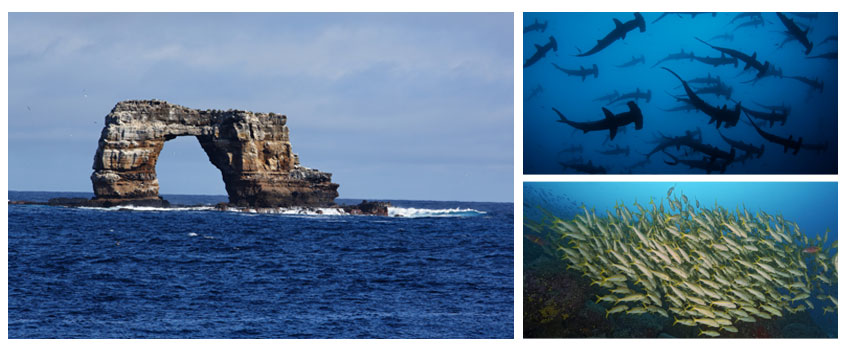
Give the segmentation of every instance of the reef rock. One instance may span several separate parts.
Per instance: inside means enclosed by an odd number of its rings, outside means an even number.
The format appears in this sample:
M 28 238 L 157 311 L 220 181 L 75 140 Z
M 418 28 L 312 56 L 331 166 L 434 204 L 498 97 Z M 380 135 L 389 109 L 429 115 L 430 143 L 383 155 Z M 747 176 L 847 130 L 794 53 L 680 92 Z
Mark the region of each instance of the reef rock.
M 337 189 L 339 185 L 331 182 L 331 174 L 301 166 L 297 155 L 293 153 L 285 115 L 234 110 L 198 110 L 155 100 L 119 102 L 106 117 L 93 164 L 94 172 L 91 177 L 95 196 L 93 200 L 115 205 L 138 202 L 150 203 L 161 201 L 155 168 L 157 159 L 165 142 L 180 136 L 196 136 L 212 164 L 220 170 L 231 205 L 257 207 L 330 206 L 338 195 Z

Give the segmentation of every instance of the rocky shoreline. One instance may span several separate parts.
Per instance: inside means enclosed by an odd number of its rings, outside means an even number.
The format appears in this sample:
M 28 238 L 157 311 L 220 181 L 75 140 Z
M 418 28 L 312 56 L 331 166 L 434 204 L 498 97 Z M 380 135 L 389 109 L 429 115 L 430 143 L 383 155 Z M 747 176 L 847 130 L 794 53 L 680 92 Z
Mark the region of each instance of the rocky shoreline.
M 238 206 L 225 202 L 214 205 L 213 210 L 226 211 L 239 211 L 263 213 L 274 213 L 288 210 L 305 209 L 313 209 L 316 214 L 323 214 L 323 209 L 338 209 L 349 215 L 384 216 L 388 216 L 388 208 L 392 206 L 390 202 L 363 200 L 360 204 L 346 205 L 333 204 L 326 207 L 260 207 Z M 50 198 L 47 202 L 29 201 L 9 201 L 8 205 L 41 205 L 71 207 L 107 208 L 120 206 L 139 207 L 170 208 L 199 208 L 208 206 L 194 205 L 173 205 L 164 199 L 111 200 L 105 199 L 69 198 Z

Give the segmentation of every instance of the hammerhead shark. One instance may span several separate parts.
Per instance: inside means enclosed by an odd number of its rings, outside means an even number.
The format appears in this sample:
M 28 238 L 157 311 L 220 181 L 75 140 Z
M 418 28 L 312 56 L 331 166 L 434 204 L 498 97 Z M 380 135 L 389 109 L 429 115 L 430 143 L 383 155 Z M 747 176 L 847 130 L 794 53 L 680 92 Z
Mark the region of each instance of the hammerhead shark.
M 784 111 L 781 113 L 777 113 L 777 110 L 771 110 L 770 112 L 756 111 L 747 108 L 742 106 L 742 110 L 748 115 L 754 118 L 768 121 L 771 128 L 774 124 L 774 122 L 780 122 L 784 126 L 787 120 L 788 116 L 788 110 Z
M 665 12 L 660 16 L 659 16 L 656 20 L 652 22 L 653 24 L 659 21 L 663 18 L 667 16 L 669 14 L 675 14 L 680 16 L 681 18 L 681 15 L 689 15 L 692 17 L 690 18 L 695 18 L 697 15 L 709 13 L 710 12 Z M 712 17 L 716 17 L 716 12 L 711 12 L 712 16 Z
M 563 114 L 553 107 L 552 109 L 557 113 L 560 119 L 556 122 L 561 122 L 569 125 L 586 133 L 592 131 L 609 130 L 609 139 L 613 140 L 616 135 L 618 127 L 634 123 L 636 130 L 641 130 L 643 126 L 643 116 L 641 111 L 634 101 L 628 101 L 629 111 L 615 115 L 606 108 L 602 108 L 605 117 L 604 119 L 590 122 L 576 122 L 566 119 Z
M 790 79 L 793 79 L 801 82 L 806 84 L 810 86 L 811 90 L 818 90 L 822 93 L 823 93 L 824 83 L 823 81 L 819 81 L 816 77 L 814 80 L 806 78 L 807 77 L 797 76 L 789 76 Z
M 819 46 L 830 41 L 838 41 L 838 36 L 836 35 L 829 35 L 831 36 L 827 36 L 824 40 L 817 44 Z
M 569 76 L 580 76 L 584 82 L 587 76 L 592 75 L 596 78 L 598 78 L 598 68 L 596 64 L 593 64 L 592 68 L 585 69 L 582 65 L 578 70 L 572 70 L 563 68 L 552 62 L 552 64 L 555 68 L 565 73 Z
M 778 144 L 784 147 L 784 153 L 787 153 L 788 149 L 790 148 L 794 150 L 793 154 L 796 155 L 799 151 L 801 147 L 802 143 L 802 137 L 799 137 L 797 142 L 793 142 L 793 135 L 789 135 L 787 139 L 779 136 L 768 133 L 764 131 L 755 124 L 751 118 L 748 115 L 747 117 L 750 121 L 750 123 L 764 139 L 770 142 Z
M 630 93 L 626 93 L 619 96 L 610 101 L 607 105 L 611 105 L 615 102 L 623 100 L 628 100 L 632 99 L 637 100 L 643 98 L 648 103 L 649 103 L 652 95 L 651 90 L 648 89 L 645 93 L 642 93 L 638 87 L 635 92 Z
M 733 64 L 737 69 L 738 64 L 738 60 L 733 57 L 727 57 L 723 52 L 720 57 L 711 57 L 707 56 L 703 57 L 698 56 L 694 56 L 693 59 L 699 62 L 711 65 L 717 67 L 722 65 Z
M 581 144 L 577 145 L 574 145 L 567 148 L 565 148 L 558 152 L 559 154 L 564 153 L 571 153 L 582 152 L 583 148 Z
M 716 172 L 725 173 L 727 165 L 730 163 L 726 162 L 709 161 L 705 158 L 700 160 L 679 159 L 664 150 L 663 152 L 673 160 L 669 162 L 665 160 L 664 162 L 669 165 L 676 165 L 680 163 L 689 166 L 691 169 L 696 168 L 705 170 L 707 174 L 711 174 L 712 171 Z
M 720 47 L 712 45 L 698 38 L 695 38 L 699 41 L 703 43 L 720 52 L 745 62 L 746 64 L 743 70 L 746 70 L 752 67 L 759 71 L 757 76 L 761 77 L 767 74 L 770 63 L 767 61 L 763 64 L 756 60 L 756 55 L 755 51 L 751 57 L 739 51 L 733 49 Z
M 699 141 L 691 139 L 689 140 L 686 139 L 682 145 L 690 148 L 695 151 L 702 153 L 709 157 L 710 162 L 713 162 L 718 159 L 724 159 L 728 162 L 734 161 L 735 156 L 735 148 L 731 147 L 729 152 L 723 151 L 716 147 L 711 145 L 705 144 Z
M 572 162 L 574 163 L 558 162 L 563 166 L 564 170 L 570 168 L 582 173 L 593 174 L 606 174 L 607 172 L 605 168 L 601 166 L 594 166 L 592 163 L 592 159 L 586 163 Z
M 762 18 L 762 16 L 760 12 L 742 12 L 734 17 L 729 23 L 730 24 L 734 23 L 735 22 L 740 19 L 747 18 L 753 19 L 758 18 Z
M 729 110 L 725 104 L 722 109 L 710 105 L 699 97 L 689 86 L 686 81 L 685 81 L 674 72 L 666 67 L 661 67 L 673 74 L 683 85 L 691 104 L 711 118 L 709 124 L 715 123 L 718 129 L 723 121 L 727 127 L 735 126 L 740 118 L 741 106 L 740 102 L 736 104 L 735 110 Z
M 658 108 L 666 112 L 671 112 L 684 111 L 689 112 L 697 110 L 693 105 L 688 102 L 684 102 L 681 106 L 673 107 L 668 109 L 664 109 Z
M 613 155 L 624 154 L 625 156 L 629 156 L 630 152 L 630 150 L 629 145 L 622 149 L 618 144 L 614 149 L 610 149 L 602 151 L 597 151 L 598 153 L 606 155 Z
M 597 41 L 597 44 L 593 48 L 586 52 L 578 54 L 579 57 L 592 55 L 599 52 L 610 45 L 618 39 L 625 39 L 627 33 L 632 30 L 639 28 L 639 32 L 645 32 L 646 28 L 646 24 L 643 17 L 640 13 L 636 12 L 634 13 L 635 19 L 623 23 L 616 19 L 613 19 L 616 28 L 613 30 L 602 39 Z
M 636 57 L 632 56 L 631 60 L 627 62 L 620 65 L 616 65 L 616 67 L 621 68 L 623 68 L 637 65 L 638 63 L 645 64 L 645 59 L 644 55 L 639 56 L 641 57 Z
M 805 54 L 808 55 L 811 51 L 813 47 L 813 43 L 809 40 L 807 36 L 809 29 L 803 31 L 800 27 L 795 24 L 793 20 L 784 15 L 780 12 L 776 12 L 777 15 L 785 26 L 787 30 L 786 32 L 798 40 L 806 49 Z
M 645 155 L 647 159 L 657 152 L 662 151 L 670 147 L 676 147 L 677 150 L 684 145 L 691 142 L 697 142 L 702 140 L 700 128 L 694 131 L 686 130 L 685 135 L 669 137 L 659 133 L 660 138 L 656 139 L 658 143 L 654 149 Z
M 534 23 L 528 26 L 524 26 L 524 33 L 526 33 L 537 30 L 535 31 L 543 32 L 546 30 L 548 23 L 548 21 L 547 21 L 543 23 L 539 23 L 537 19 L 535 17 Z
M 592 100 L 593 101 L 606 101 L 610 102 L 614 100 L 621 95 L 619 93 L 616 89 L 612 93 L 605 95 L 599 97 Z
M 838 58 L 838 52 L 828 52 L 820 55 L 814 56 L 805 57 L 808 59 L 815 59 L 819 58 L 822 59 L 826 59 L 837 60 Z
M 818 18 L 818 13 L 816 12 L 792 12 L 791 14 L 798 17 L 802 18 L 807 19 L 811 21 Z
M 528 97 L 526 98 L 525 99 L 526 102 L 537 96 L 541 93 L 543 92 L 543 87 L 538 83 L 536 87 L 532 89 Z
M 693 61 L 695 57 L 693 51 L 689 53 L 685 53 L 684 49 L 680 49 L 682 50 L 678 53 L 673 53 L 668 55 L 664 58 L 655 63 L 652 67 L 657 67 L 660 63 L 672 60 L 681 60 L 688 59 L 692 61 Z
M 764 21 L 762 17 L 755 17 L 757 18 L 753 18 L 749 21 L 740 24 L 733 29 L 733 31 L 737 31 L 738 29 L 751 26 L 754 27 L 758 27 L 759 25 L 764 26 Z
M 550 50 L 557 52 L 557 43 L 554 37 L 550 35 L 549 42 L 542 46 L 535 43 L 536 51 L 532 57 L 525 61 L 523 68 L 528 67 L 535 63 L 544 57 L 545 57 L 546 53 Z
M 719 84 L 716 84 L 704 87 L 699 88 L 694 92 L 698 95 L 703 94 L 713 94 L 716 96 L 724 96 L 727 100 L 731 99 L 732 87 L 722 83 Z
M 758 159 L 763 155 L 765 147 L 763 143 L 760 148 L 753 145 L 745 143 L 746 142 L 730 139 L 721 133 L 719 133 L 723 140 L 733 147 L 741 150 L 745 152 L 748 157 L 755 155 Z
M 731 139 L 727 137 L 721 132 L 720 137 L 729 144 L 729 145 L 745 152 L 748 158 L 754 155 L 759 159 L 764 153 L 764 144 L 761 144 L 761 147 L 757 147 L 752 144 L 741 141 Z
M 765 105 L 757 102 L 753 102 L 757 105 L 762 108 L 771 110 L 772 111 L 779 111 L 784 114 L 789 114 L 791 109 L 791 106 L 785 106 L 784 102 L 780 105 Z
M 713 78 L 709 72 L 706 77 L 702 78 L 696 78 L 689 80 L 688 79 L 688 83 L 697 84 L 702 84 L 717 85 L 724 84 L 720 78 L 719 76 L 714 76 Z

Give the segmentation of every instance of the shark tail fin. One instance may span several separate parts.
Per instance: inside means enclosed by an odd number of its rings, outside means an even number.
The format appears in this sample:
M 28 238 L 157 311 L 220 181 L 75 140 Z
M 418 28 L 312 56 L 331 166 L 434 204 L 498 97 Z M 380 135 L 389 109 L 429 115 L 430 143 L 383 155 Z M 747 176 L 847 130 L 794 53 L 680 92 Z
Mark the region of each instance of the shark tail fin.
M 651 99 L 652 95 L 650 88 L 649 90 L 648 88 L 647 93 L 646 102 L 649 103 Z
M 598 68 L 596 64 L 593 64 L 593 70 L 594 78 L 598 78 Z
M 795 145 L 795 149 L 793 154 L 796 155 L 799 151 L 801 149 L 802 143 L 802 137 L 799 137 L 798 140 L 797 144 Z
M 569 120 L 565 118 L 565 116 L 559 111 L 556 108 L 552 107 L 552 110 L 558 114 L 559 118 L 560 119 L 555 122 L 558 122 L 569 123 Z
M 664 160 L 664 164 L 665 163 L 669 165 L 675 165 L 679 163 L 679 161 L 677 158 L 666 151 L 661 151 L 672 159 L 672 162 L 668 162 L 667 160 Z
M 557 52 L 558 48 L 557 43 L 554 37 L 555 36 L 550 36 L 549 41 L 552 45 L 552 48 L 554 52 Z

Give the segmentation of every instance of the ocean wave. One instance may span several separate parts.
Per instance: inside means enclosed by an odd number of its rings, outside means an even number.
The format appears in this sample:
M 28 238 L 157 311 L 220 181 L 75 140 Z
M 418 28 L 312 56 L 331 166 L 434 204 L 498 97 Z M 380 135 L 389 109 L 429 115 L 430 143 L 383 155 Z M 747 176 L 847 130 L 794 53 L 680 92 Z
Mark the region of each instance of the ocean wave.
M 265 208 L 261 209 L 239 208 L 228 208 L 225 210 L 232 212 L 260 214 L 273 214 L 296 215 L 305 215 L 314 216 L 318 215 L 327 216 L 333 216 L 348 215 L 342 208 L 305 208 L 297 207 L 295 208 Z
M 389 216 L 394 217 L 416 218 L 433 217 L 466 217 L 486 214 L 486 212 L 468 208 L 440 209 L 407 208 L 394 207 L 389 207 L 388 212 Z
M 468 217 L 486 214 L 486 212 L 468 208 L 439 209 L 388 207 L 388 217 L 418 218 L 435 217 Z M 308 208 L 296 207 L 294 208 L 265 208 L 261 209 L 243 208 L 228 208 L 224 210 L 230 212 L 248 214 L 269 214 L 292 215 L 301 215 L 317 217 L 336 216 L 343 216 L 350 215 L 341 208 Z M 119 211 L 123 210 L 136 211 L 218 211 L 220 210 L 212 206 L 170 207 L 165 208 L 161 207 L 133 206 L 118 206 L 114 207 L 78 207 L 82 209 L 108 211 Z
M 89 207 L 81 206 L 80 209 L 96 210 L 107 211 L 118 211 L 122 210 L 139 211 L 205 211 L 216 210 L 216 208 L 212 206 L 203 206 L 181 207 L 160 207 L 138 206 L 125 206 L 103 207 Z

